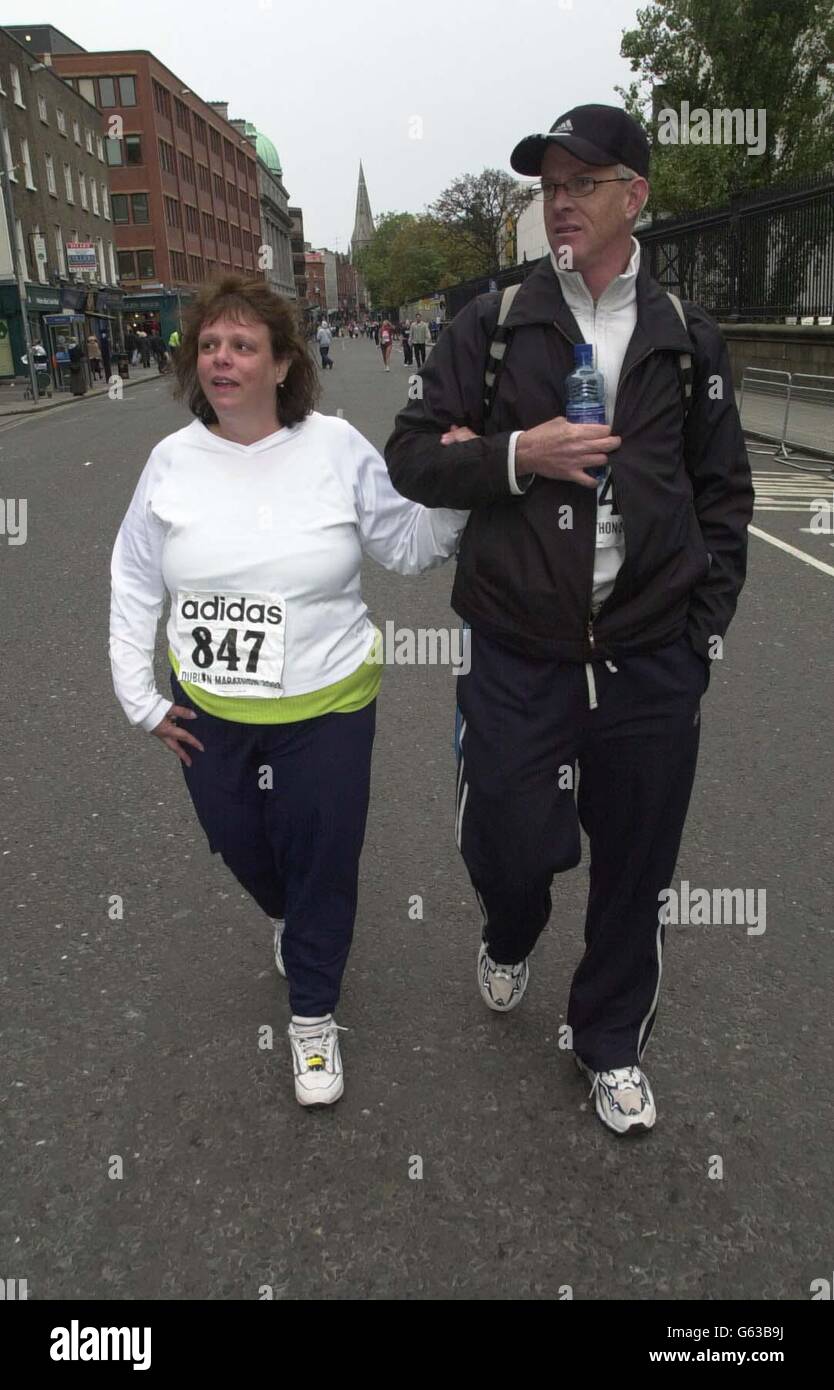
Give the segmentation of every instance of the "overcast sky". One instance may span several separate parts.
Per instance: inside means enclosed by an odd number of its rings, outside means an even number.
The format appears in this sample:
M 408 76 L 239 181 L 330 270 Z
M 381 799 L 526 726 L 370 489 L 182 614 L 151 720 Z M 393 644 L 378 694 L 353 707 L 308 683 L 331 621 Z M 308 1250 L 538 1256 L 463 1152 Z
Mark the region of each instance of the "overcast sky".
M 581 102 L 619 103 L 613 87 L 633 80 L 629 65 L 618 56 L 622 29 L 635 27 L 637 4 L 627 0 L 334 0 L 91 0 L 73 7 L 53 0 L 3 0 L 3 24 L 52 23 L 87 50 L 148 49 L 204 100 L 228 100 L 230 116 L 248 119 L 274 141 L 291 202 L 303 208 L 306 238 L 312 244 L 346 252 L 353 227 L 359 160 L 363 162 L 372 211 L 422 211 L 457 174 L 479 173 L 485 166 L 509 169 L 509 151 L 523 135 L 548 129 L 558 114 Z

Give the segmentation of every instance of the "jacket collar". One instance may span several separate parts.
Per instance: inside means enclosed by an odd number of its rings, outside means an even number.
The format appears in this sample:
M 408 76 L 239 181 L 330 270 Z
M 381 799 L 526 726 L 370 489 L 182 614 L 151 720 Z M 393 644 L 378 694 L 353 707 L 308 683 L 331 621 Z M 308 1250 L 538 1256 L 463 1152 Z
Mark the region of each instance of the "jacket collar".
M 692 351 L 692 344 L 667 293 L 650 275 L 645 258 L 641 256 L 636 280 L 637 323 L 628 348 L 623 370 L 649 351 L 662 350 L 684 353 Z M 583 342 L 583 336 L 567 303 L 548 253 L 540 261 L 522 284 L 513 302 L 505 324 L 508 329 L 535 323 L 554 324 L 571 343 Z

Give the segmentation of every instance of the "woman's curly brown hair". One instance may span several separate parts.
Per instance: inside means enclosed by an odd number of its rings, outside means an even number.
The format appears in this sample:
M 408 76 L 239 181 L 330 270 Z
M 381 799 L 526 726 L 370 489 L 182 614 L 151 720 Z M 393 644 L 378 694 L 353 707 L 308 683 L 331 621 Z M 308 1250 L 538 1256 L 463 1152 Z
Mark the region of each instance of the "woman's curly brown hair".
M 182 342 L 176 356 L 176 398 L 185 402 L 193 414 L 207 425 L 217 423 L 217 417 L 201 388 L 197 373 L 198 339 L 203 328 L 224 317 L 242 323 L 256 321 L 264 323 L 269 330 L 274 358 L 290 355 L 292 360 L 282 387 L 276 389 L 276 407 L 281 426 L 292 426 L 301 422 L 315 407 L 320 391 L 317 370 L 308 352 L 292 302 L 275 293 L 264 281 L 250 279 L 237 275 L 227 275 L 203 285 L 185 314 Z

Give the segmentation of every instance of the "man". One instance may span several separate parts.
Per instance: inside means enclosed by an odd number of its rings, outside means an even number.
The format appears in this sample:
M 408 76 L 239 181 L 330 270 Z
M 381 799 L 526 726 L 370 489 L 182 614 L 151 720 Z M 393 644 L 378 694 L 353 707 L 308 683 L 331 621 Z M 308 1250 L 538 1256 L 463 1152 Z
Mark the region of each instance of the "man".
M 173 364 L 175 363 L 181 340 L 179 331 L 175 328 L 169 336 L 168 343 L 168 347 Z
M 329 355 L 329 351 L 332 340 L 332 334 L 328 322 L 324 319 L 318 329 L 316 336 L 320 352 L 322 369 L 333 368 L 333 362 Z
M 429 325 L 422 320 L 421 313 L 416 313 L 410 332 L 410 343 L 413 350 L 416 365 L 419 370 L 425 365 L 426 347 L 429 340 Z
M 510 160 L 516 172 L 541 176 L 540 196 L 550 250 L 520 287 L 506 320 L 507 342 L 492 400 L 483 392 L 489 345 L 495 337 L 501 294 L 480 295 L 445 328 L 422 375 L 422 395 L 399 414 L 385 455 L 398 490 L 427 505 L 473 509 L 462 541 L 452 603 L 471 628 L 470 672 L 457 678 L 460 725 L 456 835 L 484 916 L 477 980 L 486 1005 L 504 1013 L 520 1004 L 529 979 L 528 957 L 550 914 L 552 877 L 580 862 L 580 823 L 590 839 L 590 883 L 585 924 L 585 952 L 573 978 L 567 1018 L 577 1063 L 591 1081 L 598 1116 L 617 1135 L 653 1128 L 655 1101 L 640 1063 L 653 1026 L 659 991 L 664 928 L 660 896 L 672 879 L 694 778 L 700 727 L 700 702 L 746 575 L 746 528 L 752 514 L 752 485 L 725 345 L 713 320 L 688 303 L 685 329 L 669 296 L 649 275 L 631 231 L 648 194 L 649 147 L 641 127 L 619 109 L 591 104 L 566 112 L 548 132 L 521 140 Z M 593 342 L 606 385 L 606 424 L 568 424 L 563 383 L 574 367 L 573 343 Z

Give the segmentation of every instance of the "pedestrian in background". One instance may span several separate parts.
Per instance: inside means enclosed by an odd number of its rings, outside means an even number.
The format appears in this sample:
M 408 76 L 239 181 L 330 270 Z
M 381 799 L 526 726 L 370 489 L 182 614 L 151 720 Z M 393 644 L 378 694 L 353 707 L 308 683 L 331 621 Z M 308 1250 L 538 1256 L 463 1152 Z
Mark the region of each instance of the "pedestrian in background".
M 320 325 L 316 335 L 321 358 L 321 366 L 323 370 L 328 368 L 332 369 L 334 364 L 330 355 L 330 348 L 332 340 L 332 334 L 327 321 L 323 321 Z
M 390 323 L 387 319 L 382 322 L 380 327 L 379 338 L 379 344 L 383 359 L 384 371 L 390 371 L 389 360 L 393 345 L 393 330 Z
M 154 735 L 180 759 L 190 798 L 209 843 L 274 926 L 275 969 L 288 979 L 292 1015 L 289 1030 L 297 1099 L 303 1106 L 336 1102 L 344 1084 L 335 1012 L 354 928 L 360 859 L 367 817 L 376 704 L 382 673 L 380 641 L 361 594 L 362 553 L 399 574 L 419 574 L 453 555 L 468 513 L 412 505 L 395 492 L 380 455 L 348 421 L 316 412 L 317 375 L 290 303 L 259 282 L 231 276 L 202 288 L 190 309 L 177 362 L 178 392 L 196 418 L 153 448 L 117 537 L 112 560 L 110 655 L 115 692 L 131 723 Z M 170 594 L 167 634 L 172 701 L 155 688 L 154 657 L 158 619 Z
M 137 330 L 137 336 L 139 339 L 139 346 L 141 361 L 141 365 L 146 368 L 150 365 L 151 348 L 150 345 L 150 336 L 145 330 Z
M 410 321 L 407 319 L 401 327 L 401 337 L 404 365 L 408 366 L 412 364 L 413 360 L 413 354 L 410 341 Z
M 423 321 L 421 314 L 417 312 L 410 332 L 410 343 L 413 349 L 415 362 L 418 369 L 422 368 L 425 362 L 426 348 L 429 338 L 429 331 L 428 324 Z
M 106 328 L 102 330 L 100 342 L 104 375 L 104 379 L 109 382 L 111 375 L 112 366 L 110 341 L 109 334 Z
M 96 379 L 100 379 L 103 371 L 102 362 L 102 353 L 98 338 L 95 334 L 91 334 L 87 339 L 87 354 L 90 364 L 92 376 Z

